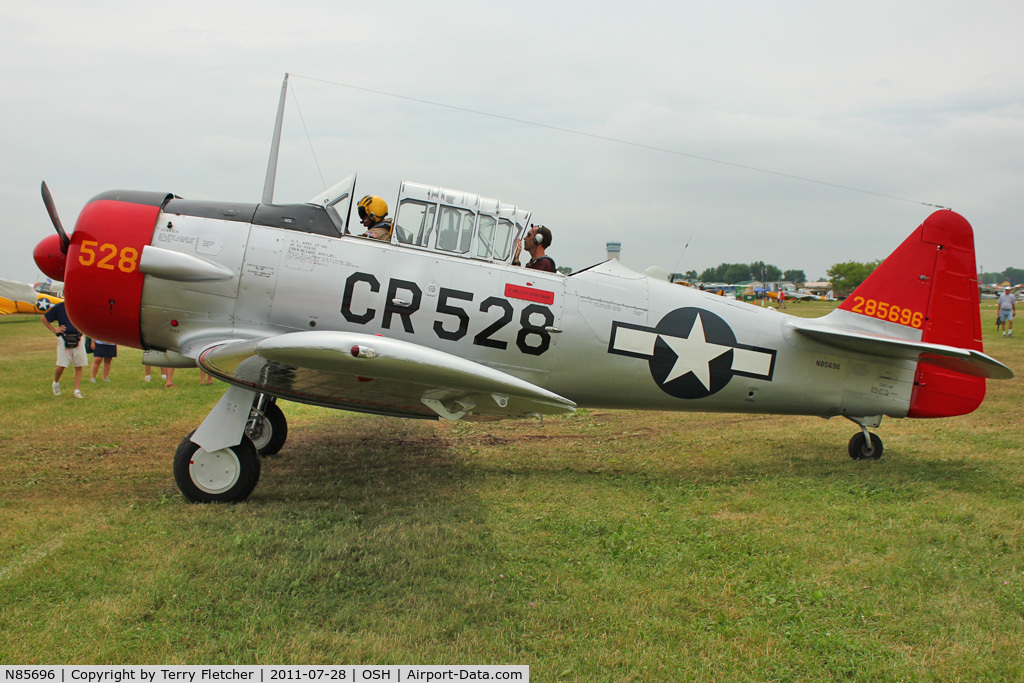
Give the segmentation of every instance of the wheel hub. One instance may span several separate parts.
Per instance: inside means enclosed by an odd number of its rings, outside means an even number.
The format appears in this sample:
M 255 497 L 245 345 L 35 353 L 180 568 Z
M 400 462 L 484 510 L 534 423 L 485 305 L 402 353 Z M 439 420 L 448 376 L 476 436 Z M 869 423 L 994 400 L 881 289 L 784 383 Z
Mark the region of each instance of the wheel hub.
M 270 430 L 267 425 L 268 421 L 262 416 L 250 421 L 246 428 L 245 433 L 254 443 L 258 449 L 263 448 L 270 441 L 271 437 Z
M 189 464 L 189 473 L 192 480 L 199 489 L 209 494 L 217 494 L 228 490 L 237 483 L 241 472 L 241 467 L 237 456 L 229 449 L 223 449 L 212 452 L 199 448 L 192 457 Z

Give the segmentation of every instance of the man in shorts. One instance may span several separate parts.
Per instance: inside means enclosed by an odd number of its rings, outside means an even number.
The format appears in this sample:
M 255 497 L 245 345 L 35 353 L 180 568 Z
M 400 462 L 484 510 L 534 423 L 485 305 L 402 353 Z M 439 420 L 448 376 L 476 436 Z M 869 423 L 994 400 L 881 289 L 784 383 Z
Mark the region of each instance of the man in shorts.
M 75 368 L 74 385 L 74 397 L 79 399 L 83 398 L 81 391 L 81 383 L 83 368 L 89 364 L 83 337 L 67 316 L 64 302 L 50 308 L 41 318 L 44 325 L 58 337 L 57 346 L 56 365 L 52 389 L 54 396 L 59 396 L 61 392 L 59 380 L 65 369 L 73 364 Z M 57 322 L 56 329 L 51 323 Z
M 999 315 L 998 320 L 1002 326 L 1002 332 L 1003 336 L 1012 337 L 1012 322 L 1015 312 L 1015 298 L 1011 292 L 1010 288 L 1006 287 L 1003 294 L 998 298 L 999 310 Z M 1007 332 L 1007 325 L 1010 327 Z

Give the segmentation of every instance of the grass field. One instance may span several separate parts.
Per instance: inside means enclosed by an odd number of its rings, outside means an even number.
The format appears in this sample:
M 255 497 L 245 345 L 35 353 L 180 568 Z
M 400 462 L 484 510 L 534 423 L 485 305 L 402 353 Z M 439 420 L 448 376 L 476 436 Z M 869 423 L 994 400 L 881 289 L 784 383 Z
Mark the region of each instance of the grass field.
M 939 421 L 885 420 L 878 432 L 886 442 L 881 461 L 851 461 L 845 450 L 855 425 L 842 419 L 592 411 L 564 418 L 479 425 L 380 418 L 283 403 L 291 431 L 281 455 L 264 461 L 261 483 L 246 504 L 222 506 L 188 505 L 174 486 L 170 460 L 180 439 L 196 427 L 221 394 L 223 385 L 199 386 L 197 370 L 179 371 L 174 389 L 142 383 L 141 352 L 121 348 L 110 384 L 84 384 L 85 401 L 72 399 L 67 372 L 62 397 L 51 396 L 54 338 L 34 319 L 0 322 L 0 664 L 65 663 L 214 664 L 218 663 L 529 664 L 533 680 L 866 681 L 1018 681 L 1024 679 L 1024 488 L 1021 379 L 991 383 L 985 404 L 972 415 Z M 991 303 L 982 306 L 987 352 L 1024 375 L 1024 340 L 997 337 Z M 791 304 L 792 314 L 820 315 L 821 306 Z

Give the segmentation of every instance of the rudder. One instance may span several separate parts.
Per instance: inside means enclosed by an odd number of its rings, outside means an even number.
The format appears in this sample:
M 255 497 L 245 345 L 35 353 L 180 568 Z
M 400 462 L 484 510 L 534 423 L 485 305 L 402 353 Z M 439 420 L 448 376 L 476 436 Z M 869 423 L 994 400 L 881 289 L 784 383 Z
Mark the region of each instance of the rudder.
M 840 309 L 906 326 L 920 332 L 920 341 L 982 351 L 979 303 L 972 227 L 963 217 L 948 209 L 932 213 L 841 305 Z M 918 363 L 908 417 L 943 417 L 970 413 L 979 406 L 985 396 L 985 379 L 924 363 Z

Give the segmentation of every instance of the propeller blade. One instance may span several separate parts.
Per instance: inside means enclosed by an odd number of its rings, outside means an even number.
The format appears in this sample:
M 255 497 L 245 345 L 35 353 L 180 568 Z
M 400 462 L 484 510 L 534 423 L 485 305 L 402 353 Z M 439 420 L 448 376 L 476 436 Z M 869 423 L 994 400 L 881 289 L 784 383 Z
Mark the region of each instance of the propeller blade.
M 61 241 L 61 253 L 67 254 L 70 243 L 70 239 L 64 229 L 57 213 L 55 205 L 50 192 L 44 180 L 41 186 L 41 191 L 43 200 L 52 223 Z

